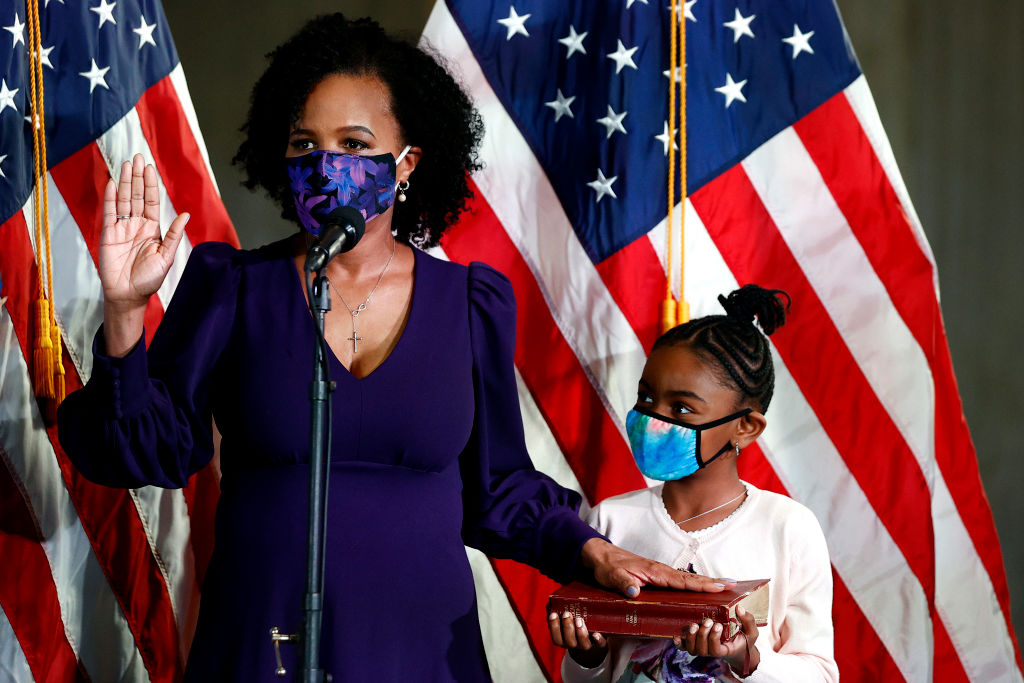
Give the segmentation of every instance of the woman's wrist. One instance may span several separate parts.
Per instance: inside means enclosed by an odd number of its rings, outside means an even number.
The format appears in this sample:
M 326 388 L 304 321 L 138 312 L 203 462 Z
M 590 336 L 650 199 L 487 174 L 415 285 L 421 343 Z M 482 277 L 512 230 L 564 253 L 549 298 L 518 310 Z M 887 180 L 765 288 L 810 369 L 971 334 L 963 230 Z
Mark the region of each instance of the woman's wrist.
M 126 356 L 137 344 L 143 335 L 146 304 L 122 304 L 104 301 L 104 317 L 103 336 L 106 354 L 111 357 L 120 358 Z

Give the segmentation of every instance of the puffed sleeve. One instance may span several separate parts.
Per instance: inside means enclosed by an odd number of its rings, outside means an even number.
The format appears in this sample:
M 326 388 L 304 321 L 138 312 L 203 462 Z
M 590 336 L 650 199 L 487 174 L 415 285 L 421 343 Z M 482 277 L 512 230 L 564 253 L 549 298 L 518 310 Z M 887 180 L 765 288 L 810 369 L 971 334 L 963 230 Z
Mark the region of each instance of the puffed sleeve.
M 224 243 L 203 243 L 193 250 L 175 293 L 147 353 L 141 340 L 123 359 L 106 356 L 102 326 L 97 332 L 93 346 L 94 362 L 91 377 L 84 387 L 68 396 L 58 410 L 59 441 L 73 463 L 89 481 L 113 487 L 137 487 L 147 485 L 175 488 L 186 486 L 189 476 L 203 467 L 212 458 L 212 422 L 209 396 L 215 368 L 230 336 L 240 278 L 240 268 L 236 263 L 237 250 Z
M 464 508 L 463 536 L 465 543 L 494 557 L 510 558 L 530 564 L 555 580 L 566 582 L 580 569 L 577 564 L 582 544 L 599 534 L 578 517 L 580 495 L 562 487 L 535 469 L 527 453 L 513 365 L 515 342 L 515 303 L 511 283 L 501 274 L 484 264 L 474 263 L 469 266 L 469 307 L 475 400 L 475 419 L 469 442 L 460 457 Z

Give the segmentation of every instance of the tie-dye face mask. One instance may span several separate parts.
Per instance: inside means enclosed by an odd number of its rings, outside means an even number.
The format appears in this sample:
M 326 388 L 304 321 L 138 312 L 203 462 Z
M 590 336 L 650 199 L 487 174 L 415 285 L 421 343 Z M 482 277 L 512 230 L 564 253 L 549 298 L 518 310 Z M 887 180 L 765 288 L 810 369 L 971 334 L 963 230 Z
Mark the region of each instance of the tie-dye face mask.
M 396 160 L 391 153 L 369 156 L 321 150 L 286 159 L 291 190 L 300 223 L 311 234 L 319 236 L 322 226 L 330 222 L 333 213 L 340 205 L 357 209 L 367 222 L 384 212 L 395 202 L 396 166 L 409 150 L 408 145 Z
M 706 462 L 701 459 L 701 432 L 747 415 L 753 411 L 749 408 L 716 420 L 698 425 L 677 421 L 640 408 L 634 408 L 627 414 L 626 423 L 627 431 L 634 458 L 641 472 L 651 479 L 666 481 L 681 479 L 706 466 L 731 448 L 732 444 L 728 442 Z

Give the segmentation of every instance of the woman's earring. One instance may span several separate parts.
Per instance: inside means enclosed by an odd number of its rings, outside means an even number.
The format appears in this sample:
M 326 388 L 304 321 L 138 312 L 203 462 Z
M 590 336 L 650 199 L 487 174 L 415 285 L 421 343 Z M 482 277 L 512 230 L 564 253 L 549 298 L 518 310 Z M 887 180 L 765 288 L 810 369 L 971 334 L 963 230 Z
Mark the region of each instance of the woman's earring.
M 397 200 L 400 202 L 405 202 L 407 198 L 405 192 L 409 189 L 410 185 L 409 180 L 398 182 L 398 189 Z
M 737 442 L 735 445 L 734 443 L 735 453 L 737 457 L 740 455 L 740 448 Z

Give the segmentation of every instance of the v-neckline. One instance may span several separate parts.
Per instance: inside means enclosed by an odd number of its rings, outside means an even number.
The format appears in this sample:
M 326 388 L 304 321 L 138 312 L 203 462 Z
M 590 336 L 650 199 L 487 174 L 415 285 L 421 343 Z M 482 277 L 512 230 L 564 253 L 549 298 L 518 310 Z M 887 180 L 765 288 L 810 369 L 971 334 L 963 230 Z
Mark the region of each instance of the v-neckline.
M 402 346 L 412 324 L 416 312 L 420 278 L 422 274 L 420 250 L 415 247 L 411 247 L 414 257 L 412 294 L 410 298 L 409 311 L 404 325 L 394 345 L 388 354 L 368 373 L 361 377 L 354 375 L 340 360 L 329 342 L 325 344 L 328 350 L 329 360 L 342 370 L 346 376 L 357 382 L 361 382 L 375 375 L 392 359 Z M 305 293 L 306 285 L 302 280 L 295 265 L 294 259 L 288 257 L 287 262 L 293 277 L 293 281 L 298 287 L 297 294 L 299 308 L 305 311 L 310 341 L 314 340 L 316 335 L 315 324 L 312 312 L 307 302 Z

